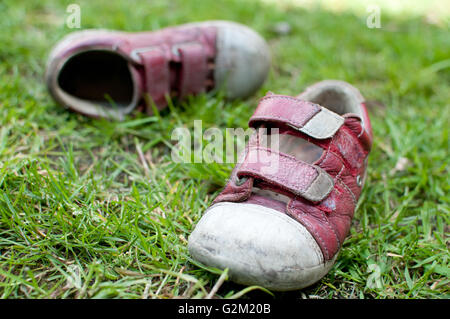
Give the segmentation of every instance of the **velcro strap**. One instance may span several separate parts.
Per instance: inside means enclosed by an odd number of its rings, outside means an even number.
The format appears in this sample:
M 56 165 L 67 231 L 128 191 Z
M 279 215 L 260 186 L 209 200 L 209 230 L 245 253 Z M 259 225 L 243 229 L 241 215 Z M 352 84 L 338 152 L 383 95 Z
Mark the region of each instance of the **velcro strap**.
M 184 43 L 176 46 L 175 49 L 179 52 L 181 63 L 181 72 L 179 82 L 179 96 L 183 97 L 188 94 L 195 94 L 204 92 L 208 73 L 207 58 L 203 47 L 200 43 L 192 42 L 190 43 Z
M 257 108 L 249 122 L 249 126 L 255 127 L 262 122 L 271 122 L 284 124 L 289 126 L 306 134 L 311 137 L 318 139 L 324 139 L 332 137 L 344 122 L 344 118 L 333 112 L 317 104 L 287 96 L 279 95 L 269 95 L 261 99 Z
M 236 173 L 238 177 L 249 176 L 260 179 L 279 188 L 285 189 L 310 201 L 317 202 L 325 199 L 334 187 L 334 182 L 330 175 L 320 168 L 302 161 L 298 160 L 294 157 L 265 148 L 259 147 L 253 147 L 248 149 L 243 161 Z
M 170 93 L 170 73 L 166 51 L 162 48 L 156 47 L 149 50 L 138 52 L 145 70 L 145 89 L 152 99 L 158 108 L 162 108 L 167 104 L 165 95 Z

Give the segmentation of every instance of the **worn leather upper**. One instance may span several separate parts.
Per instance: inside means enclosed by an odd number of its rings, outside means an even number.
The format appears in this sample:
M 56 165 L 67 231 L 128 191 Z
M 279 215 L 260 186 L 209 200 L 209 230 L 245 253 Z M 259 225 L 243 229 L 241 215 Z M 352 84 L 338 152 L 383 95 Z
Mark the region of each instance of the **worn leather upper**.
M 325 261 L 332 259 L 339 250 L 349 230 L 356 205 L 364 182 L 368 156 L 372 142 L 371 127 L 364 104 L 360 105 L 364 119 L 354 114 L 339 115 L 319 105 L 292 97 L 270 94 L 260 100 L 258 107 L 249 122 L 250 126 L 258 129 L 247 145 L 241 162 L 237 164 L 226 186 L 213 202 L 232 202 L 253 203 L 272 208 L 290 216 L 306 227 L 316 240 L 322 251 Z M 280 134 L 292 135 L 314 144 L 324 150 L 319 159 L 312 163 L 303 162 L 290 155 L 268 149 L 266 145 L 261 145 L 261 135 L 271 126 L 279 129 Z M 289 197 L 287 203 L 253 193 L 253 187 L 270 190 Z
M 132 33 L 109 31 L 81 32 L 77 35 L 59 43 L 53 50 L 49 60 L 48 70 L 52 72 L 59 67 L 69 58 L 75 54 L 89 50 L 107 50 L 116 52 L 128 60 L 134 81 L 138 96 L 143 97 L 148 94 L 159 110 L 167 105 L 166 96 L 184 97 L 188 94 L 194 94 L 206 91 L 212 88 L 214 84 L 213 70 L 216 53 L 216 39 L 217 29 L 213 26 L 188 26 L 173 27 L 149 32 Z M 50 82 L 49 87 L 51 91 L 54 84 Z M 151 107 L 146 108 L 151 113 Z

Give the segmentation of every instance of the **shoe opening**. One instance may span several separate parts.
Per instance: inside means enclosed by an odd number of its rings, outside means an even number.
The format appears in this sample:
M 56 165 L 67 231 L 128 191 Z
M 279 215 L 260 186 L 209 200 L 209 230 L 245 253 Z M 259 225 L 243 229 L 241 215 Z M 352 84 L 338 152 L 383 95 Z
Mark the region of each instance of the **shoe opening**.
M 362 117 L 360 105 L 363 99 L 358 90 L 354 87 L 346 82 L 335 80 L 325 80 L 310 87 L 304 92 L 298 96 L 298 98 L 318 104 L 340 115 L 351 113 Z
M 57 79 L 59 88 L 67 94 L 79 100 L 109 108 L 116 108 L 121 109 L 126 108 L 132 103 L 133 97 L 133 80 L 128 66 L 128 62 L 120 55 L 116 53 L 104 50 L 92 50 L 82 52 L 73 56 L 67 60 L 60 71 Z

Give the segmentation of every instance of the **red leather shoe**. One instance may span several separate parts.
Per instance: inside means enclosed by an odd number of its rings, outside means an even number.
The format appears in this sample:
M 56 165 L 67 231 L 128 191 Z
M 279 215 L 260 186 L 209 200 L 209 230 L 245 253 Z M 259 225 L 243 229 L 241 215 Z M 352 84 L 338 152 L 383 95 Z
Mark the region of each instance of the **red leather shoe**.
M 207 265 L 223 269 L 229 268 L 230 279 L 242 284 L 258 285 L 278 291 L 300 289 L 316 282 L 328 272 L 334 263 L 351 225 L 352 217 L 365 180 L 368 157 L 372 142 L 372 130 L 363 98 L 357 89 L 345 82 L 328 80 L 313 85 L 297 97 L 270 94 L 261 99 L 257 108 L 249 123 L 256 130 L 245 149 L 243 159 L 236 165 L 225 188 L 217 197 L 196 226 L 189 239 L 188 247 L 191 255 L 197 260 Z M 278 147 L 270 147 L 275 140 L 279 140 Z M 272 132 L 272 128 L 278 128 L 278 134 Z
M 246 97 L 258 89 L 266 79 L 270 65 L 270 54 L 266 42 L 257 33 L 245 26 L 236 23 L 224 21 L 208 21 L 200 23 L 192 23 L 150 32 L 131 33 L 105 30 L 88 30 L 75 32 L 67 36 L 54 47 L 49 57 L 46 74 L 46 82 L 51 94 L 57 102 L 73 110 L 89 116 L 121 118 L 142 104 L 150 115 L 152 110 L 145 95 L 149 95 L 159 110 L 167 105 L 166 96 L 182 98 L 186 95 L 209 91 L 215 88 L 224 88 L 227 97 L 232 98 Z

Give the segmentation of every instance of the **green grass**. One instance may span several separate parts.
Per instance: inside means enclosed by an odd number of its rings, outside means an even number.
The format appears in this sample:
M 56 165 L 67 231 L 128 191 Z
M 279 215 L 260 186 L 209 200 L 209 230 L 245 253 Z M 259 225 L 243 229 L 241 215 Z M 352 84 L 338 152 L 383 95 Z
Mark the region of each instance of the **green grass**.
M 227 164 L 175 164 L 170 158 L 171 132 L 175 127 L 184 126 L 192 130 L 194 120 L 201 119 L 205 128 L 245 127 L 259 97 L 269 90 L 278 93 L 296 95 L 306 86 L 322 79 L 333 78 L 349 81 L 360 89 L 367 99 L 375 137 L 366 184 L 350 232 L 335 266 L 319 283 L 301 291 L 272 294 L 274 298 L 449 298 L 449 203 L 450 43 L 447 26 L 428 25 L 424 19 L 382 15 L 382 29 L 367 29 L 364 17 L 346 13 L 334 14 L 320 8 L 311 10 L 252 1 L 200 0 L 122 2 L 118 0 L 78 1 L 82 11 L 82 28 L 108 28 L 135 31 L 154 29 L 184 22 L 211 19 L 229 19 L 248 24 L 266 37 L 273 51 L 273 66 L 268 80 L 256 95 L 246 100 L 227 102 L 218 95 L 200 96 L 175 105 L 158 116 L 148 118 L 142 115 L 119 122 L 88 119 L 60 108 L 48 95 L 43 80 L 46 56 L 54 43 L 70 30 L 64 26 L 66 6 L 74 1 L 32 1 L 2 0 L 0 4 L 0 180 L 0 297 L 5 298 L 183 298 L 206 297 L 219 279 L 220 271 L 202 267 L 190 258 L 187 251 L 187 238 L 204 210 L 223 186 L 233 165 Z M 227 281 L 219 287 L 215 297 L 272 298 L 267 291 L 240 286 Z M 289 22 L 291 34 L 280 36 L 272 31 L 277 22 Z M 369 283 L 378 274 L 378 286 Z

